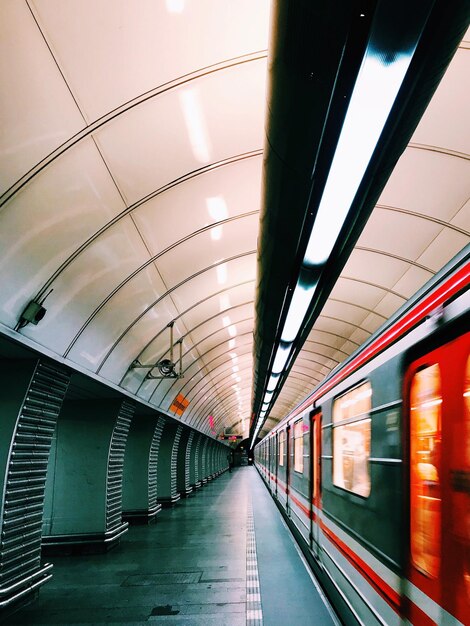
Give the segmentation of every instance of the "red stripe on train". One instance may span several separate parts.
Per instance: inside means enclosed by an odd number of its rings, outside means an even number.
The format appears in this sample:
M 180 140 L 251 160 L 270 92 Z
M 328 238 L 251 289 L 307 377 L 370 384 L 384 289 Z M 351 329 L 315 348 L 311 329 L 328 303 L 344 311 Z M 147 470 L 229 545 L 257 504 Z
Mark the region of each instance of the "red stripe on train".
M 324 533 L 355 568 L 374 588 L 393 610 L 400 614 L 401 600 L 401 596 L 380 577 L 374 571 L 365 561 L 354 552 L 332 531 L 327 527 L 323 521 L 320 521 L 320 527 Z
M 296 416 L 316 400 L 323 395 L 357 369 L 400 338 L 434 310 L 458 292 L 470 282 L 470 262 L 463 267 L 447 282 L 443 284 L 409 312 L 368 347 L 324 385 L 302 403 L 291 417 Z

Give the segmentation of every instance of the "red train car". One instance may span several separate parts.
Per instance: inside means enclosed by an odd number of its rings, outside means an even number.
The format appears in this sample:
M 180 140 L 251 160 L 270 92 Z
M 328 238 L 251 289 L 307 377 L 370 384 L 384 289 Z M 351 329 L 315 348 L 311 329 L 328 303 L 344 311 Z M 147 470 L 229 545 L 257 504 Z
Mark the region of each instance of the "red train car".
M 403 307 L 356 352 L 326 378 L 291 414 L 285 417 L 255 449 L 255 463 L 346 624 L 382 625 L 415 624 L 419 626 L 470 624 L 470 346 L 469 317 L 470 251 L 468 247 Z

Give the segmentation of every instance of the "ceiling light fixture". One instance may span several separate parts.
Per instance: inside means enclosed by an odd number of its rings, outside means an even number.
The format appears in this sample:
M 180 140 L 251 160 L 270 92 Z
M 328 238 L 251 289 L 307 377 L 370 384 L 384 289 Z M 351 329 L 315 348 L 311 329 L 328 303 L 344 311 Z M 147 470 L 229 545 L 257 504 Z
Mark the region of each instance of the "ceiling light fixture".
M 318 277 L 327 263 L 345 223 L 356 195 L 393 107 L 422 33 L 422 23 L 418 21 L 427 18 L 428 9 L 424 8 L 407 34 L 408 38 L 398 42 L 395 50 L 391 49 L 391 41 L 382 42 L 384 22 L 388 10 L 378 11 L 372 26 L 370 36 L 351 96 L 328 174 L 319 203 L 297 280 L 288 308 L 268 378 L 266 391 L 271 393 L 275 391 L 282 374 L 286 369 L 296 346 L 296 340 L 304 324 L 318 285 Z M 260 426 L 254 432 L 250 446 L 254 445 Z

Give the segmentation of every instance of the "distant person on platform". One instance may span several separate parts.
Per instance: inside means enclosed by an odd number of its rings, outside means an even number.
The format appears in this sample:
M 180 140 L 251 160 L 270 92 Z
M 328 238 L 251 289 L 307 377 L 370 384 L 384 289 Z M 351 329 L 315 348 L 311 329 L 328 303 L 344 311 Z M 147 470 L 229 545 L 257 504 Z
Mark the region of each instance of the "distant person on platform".
M 227 455 L 227 459 L 229 471 L 230 474 L 232 472 L 233 462 L 233 453 L 231 450 Z

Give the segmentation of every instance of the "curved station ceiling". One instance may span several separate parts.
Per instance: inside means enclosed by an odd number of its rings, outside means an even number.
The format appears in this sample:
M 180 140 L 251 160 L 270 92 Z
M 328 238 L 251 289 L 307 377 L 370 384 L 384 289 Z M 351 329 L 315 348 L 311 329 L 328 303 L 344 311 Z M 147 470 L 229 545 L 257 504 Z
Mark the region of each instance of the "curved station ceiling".
M 3 332 L 113 386 L 117 386 L 163 412 L 173 414 L 175 398 L 181 394 L 188 403 L 181 420 L 213 436 L 226 430 L 248 437 L 252 410 L 256 275 L 265 137 L 267 60 L 270 3 L 266 0 L 67 0 L 19 0 L 0 3 L 1 110 L 0 169 L 0 321 Z M 262 432 L 281 419 L 470 240 L 470 198 L 468 89 L 470 38 L 465 36 L 420 123 L 397 164 L 328 299 L 300 351 Z M 175 342 L 181 342 L 183 378 L 160 378 L 156 362 L 169 357 L 171 322 Z M 30 301 L 43 304 L 47 314 L 36 324 L 22 322 L 22 314 Z M 174 360 L 179 357 L 179 344 L 175 345 Z

